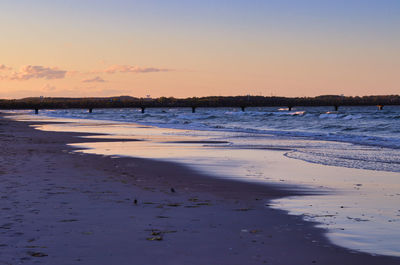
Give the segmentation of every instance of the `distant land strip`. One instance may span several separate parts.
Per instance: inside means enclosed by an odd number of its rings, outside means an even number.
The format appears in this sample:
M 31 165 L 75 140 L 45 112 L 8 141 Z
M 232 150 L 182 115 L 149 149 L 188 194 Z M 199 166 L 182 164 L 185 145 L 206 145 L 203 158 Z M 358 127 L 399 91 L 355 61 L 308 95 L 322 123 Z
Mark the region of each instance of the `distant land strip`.
M 62 109 L 79 108 L 91 110 L 97 108 L 141 108 L 143 113 L 145 108 L 166 108 L 185 107 L 192 108 L 193 113 L 197 107 L 236 107 L 244 109 L 248 107 L 287 107 L 290 111 L 293 107 L 320 106 L 333 106 L 336 110 L 341 106 L 377 106 L 381 109 L 386 105 L 400 105 L 400 95 L 361 96 L 363 97 L 356 96 L 352 97 L 333 95 L 325 95 L 314 97 L 277 97 L 273 96 L 269 97 L 247 95 L 249 96 L 219 96 L 180 98 L 167 97 L 153 98 L 139 98 L 127 96 L 107 97 L 70 98 L 54 97 L 34 97 L 19 99 L 0 99 L 0 109 Z

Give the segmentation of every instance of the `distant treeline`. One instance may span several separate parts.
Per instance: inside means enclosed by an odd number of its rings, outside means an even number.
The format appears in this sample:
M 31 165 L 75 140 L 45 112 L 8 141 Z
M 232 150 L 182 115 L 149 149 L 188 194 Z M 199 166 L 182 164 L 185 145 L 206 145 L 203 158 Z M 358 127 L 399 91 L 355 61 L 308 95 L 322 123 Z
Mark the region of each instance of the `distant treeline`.
M 166 107 L 170 108 L 177 107 L 189 107 L 193 108 L 200 107 L 252 107 L 275 106 L 289 107 L 302 106 L 350 106 L 383 105 L 400 105 L 400 95 L 394 95 L 371 96 L 355 97 L 349 97 L 333 95 L 326 95 L 314 97 L 296 97 L 292 98 L 286 97 L 241 96 L 228 97 L 224 96 L 196 97 L 181 99 L 170 97 L 162 97 L 153 99 L 149 98 L 138 98 L 127 96 L 96 98 L 62 98 L 38 97 L 10 100 L 0 100 L 0 109 L 56 109 L 79 108 L 137 108 L 160 107 Z

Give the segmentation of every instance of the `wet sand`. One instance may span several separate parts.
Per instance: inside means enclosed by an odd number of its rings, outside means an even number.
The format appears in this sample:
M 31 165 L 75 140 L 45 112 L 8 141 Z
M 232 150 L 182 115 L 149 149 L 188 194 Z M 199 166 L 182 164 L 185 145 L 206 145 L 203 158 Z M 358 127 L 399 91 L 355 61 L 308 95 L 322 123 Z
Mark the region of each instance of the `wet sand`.
M 120 139 L 110 139 L 78 138 L 85 134 L 39 131 L 29 127 L 29 123 L 0 118 L 0 141 L 2 148 L 0 159 L 0 177 L 1 209 L 0 222 L 0 264 L 400 264 L 400 259 L 354 252 L 331 244 L 324 235 L 322 230 L 296 216 L 289 216 L 284 212 L 267 207 L 270 200 L 290 195 L 299 195 L 303 191 L 294 189 L 286 190 L 275 185 L 260 185 L 213 178 L 178 164 L 148 159 L 122 158 L 115 159 L 103 156 L 73 153 L 74 148 L 65 144 L 95 141 L 116 141 Z

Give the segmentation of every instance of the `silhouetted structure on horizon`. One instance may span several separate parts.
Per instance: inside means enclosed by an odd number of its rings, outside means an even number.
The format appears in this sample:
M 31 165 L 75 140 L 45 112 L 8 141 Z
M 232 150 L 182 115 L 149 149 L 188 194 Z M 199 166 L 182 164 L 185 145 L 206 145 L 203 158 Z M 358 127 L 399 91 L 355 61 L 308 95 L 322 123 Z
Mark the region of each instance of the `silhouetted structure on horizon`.
M 65 98 L 37 97 L 9 100 L 0 100 L 0 109 L 33 109 L 36 113 L 41 109 L 69 109 L 73 108 L 86 109 L 91 113 L 95 108 L 139 108 L 143 114 L 146 108 L 169 108 L 184 107 L 191 108 L 193 113 L 200 107 L 234 107 L 241 108 L 242 112 L 248 107 L 285 107 L 291 110 L 295 107 L 308 106 L 330 106 L 337 111 L 342 106 L 377 106 L 380 110 L 386 105 L 400 105 L 400 95 L 394 95 L 371 96 L 355 97 L 348 97 L 333 95 L 325 95 L 314 97 L 296 97 L 292 98 L 286 97 L 241 96 L 224 96 L 196 97 L 181 99 L 170 97 L 162 97 L 154 99 L 144 98 L 137 98 L 128 96 L 110 97 L 76 98 Z

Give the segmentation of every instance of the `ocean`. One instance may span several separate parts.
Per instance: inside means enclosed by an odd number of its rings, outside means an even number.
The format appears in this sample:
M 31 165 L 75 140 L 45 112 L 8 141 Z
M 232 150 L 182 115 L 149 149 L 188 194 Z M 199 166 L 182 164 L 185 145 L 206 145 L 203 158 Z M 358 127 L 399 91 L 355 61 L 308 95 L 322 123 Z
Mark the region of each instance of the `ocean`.
M 81 152 L 102 154 L 115 156 L 119 155 L 161 159 L 184 163 L 219 177 L 237 178 L 242 181 L 253 181 L 283 185 L 297 185 L 321 191 L 321 195 L 297 196 L 275 200 L 269 206 L 285 210 L 290 214 L 302 215 L 305 219 L 313 221 L 328 231 L 327 236 L 335 243 L 355 250 L 378 254 L 400 256 L 400 106 L 386 106 L 381 110 L 374 106 L 340 107 L 338 111 L 334 111 L 333 107 L 298 107 L 291 110 L 272 107 L 239 109 L 231 108 L 197 108 L 194 114 L 190 108 L 147 108 L 143 114 L 139 109 L 94 109 L 92 114 L 83 109 L 63 110 L 40 110 L 39 116 L 76 120 L 66 125 L 54 125 L 46 129 L 108 133 L 122 137 L 138 137 L 146 141 L 127 143 L 93 143 L 84 145 Z M 179 143 L 178 139 L 189 139 L 193 142 L 188 141 Z
M 168 128 L 210 131 L 238 132 L 260 137 L 273 135 L 281 138 L 297 140 L 305 139 L 310 140 L 321 140 L 333 143 L 350 143 L 355 145 L 342 145 L 339 149 L 328 146 L 310 146 L 306 148 L 296 147 L 296 151 L 286 155 L 294 158 L 316 163 L 366 169 L 400 172 L 400 106 L 386 106 L 382 111 L 373 105 L 364 107 L 341 107 L 338 112 L 332 111 L 333 107 L 314 107 L 294 108 L 291 112 L 283 108 L 247 108 L 243 113 L 240 109 L 224 108 L 197 108 L 195 113 L 191 113 L 191 109 L 187 108 L 161 109 L 149 109 L 143 114 L 137 109 L 95 109 L 93 114 L 81 109 L 71 110 L 41 110 L 41 114 L 53 117 L 105 120 L 124 122 L 132 122 L 159 127 Z

